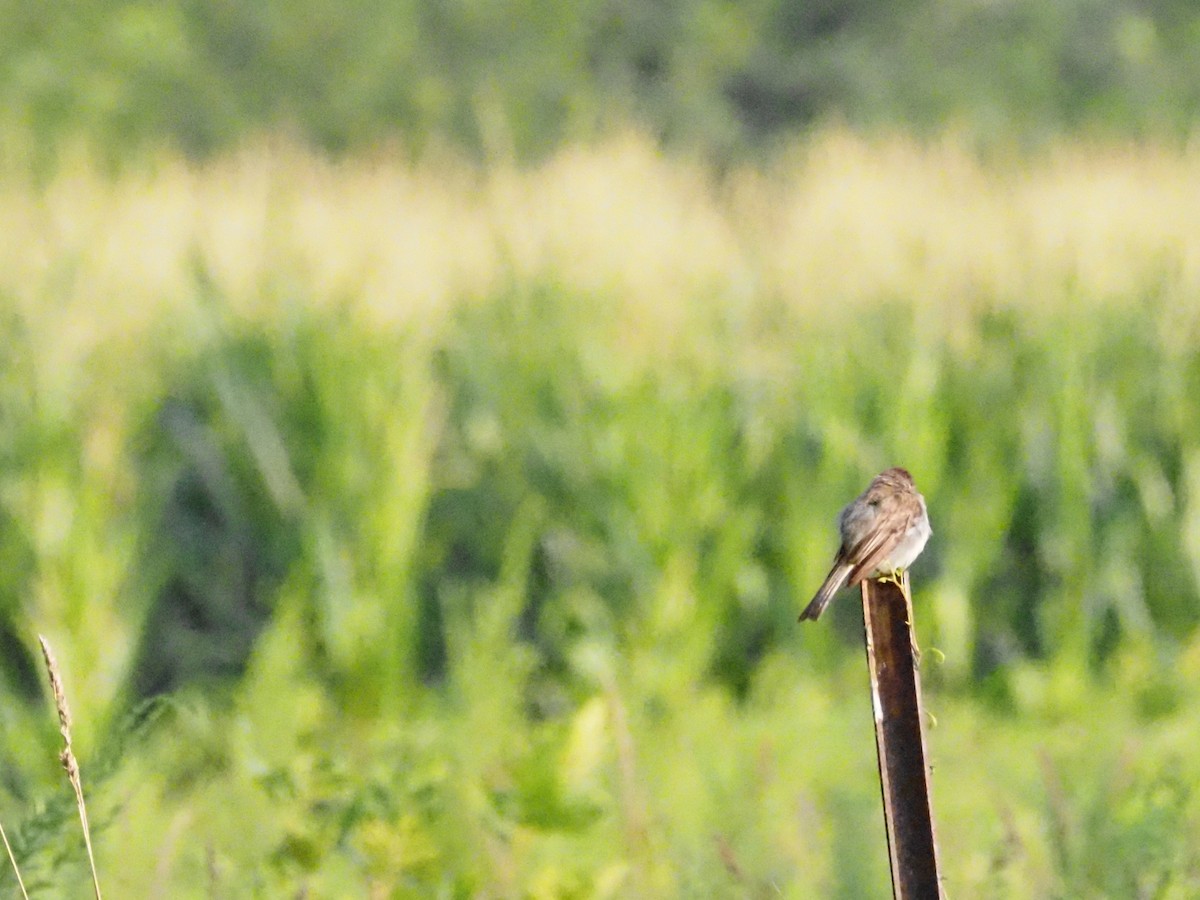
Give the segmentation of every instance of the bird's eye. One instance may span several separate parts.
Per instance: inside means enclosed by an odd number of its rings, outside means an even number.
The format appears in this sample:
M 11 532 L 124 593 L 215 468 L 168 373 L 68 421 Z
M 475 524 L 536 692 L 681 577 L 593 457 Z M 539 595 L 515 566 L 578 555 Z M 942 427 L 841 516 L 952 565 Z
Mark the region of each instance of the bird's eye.
M 878 498 L 874 498 L 868 501 L 868 505 L 873 508 L 877 508 L 879 506 L 880 502 Z

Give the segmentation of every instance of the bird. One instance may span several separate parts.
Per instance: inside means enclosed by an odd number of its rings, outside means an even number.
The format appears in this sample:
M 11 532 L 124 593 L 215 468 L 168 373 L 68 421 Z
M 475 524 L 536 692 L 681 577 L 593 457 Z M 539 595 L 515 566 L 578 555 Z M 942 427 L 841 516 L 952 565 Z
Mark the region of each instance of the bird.
M 890 578 L 899 582 L 899 577 L 920 555 L 932 533 L 924 497 L 917 491 L 911 474 L 904 468 L 892 467 L 877 475 L 862 494 L 844 508 L 837 519 L 842 542 L 830 571 L 811 601 L 799 616 L 799 620 L 817 620 L 840 589 L 857 584 L 866 578 Z

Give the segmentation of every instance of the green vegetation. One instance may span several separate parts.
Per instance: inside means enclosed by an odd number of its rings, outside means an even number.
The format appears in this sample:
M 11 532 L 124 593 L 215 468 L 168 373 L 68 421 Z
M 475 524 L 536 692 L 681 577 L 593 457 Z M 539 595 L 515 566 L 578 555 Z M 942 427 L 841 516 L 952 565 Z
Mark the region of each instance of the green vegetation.
M 1186 0 L 1083 0 L 979 2 L 975 0 L 813 0 L 809 2 L 700 0 L 644 3 L 620 0 L 428 3 L 415 0 L 263 0 L 254 4 L 85 0 L 65 4 L 5 0 L 0 6 L 0 151 L 43 164 L 82 139 L 98 157 L 124 165 L 167 144 L 192 156 L 205 156 L 282 129 L 326 151 L 341 152 L 399 143 L 412 150 L 450 144 L 487 157 L 542 159 L 568 140 L 593 139 L 634 123 L 662 138 L 718 158 L 755 149 L 763 139 L 832 120 L 863 127 L 901 127 L 935 134 L 948 126 L 965 130 L 986 144 L 1042 141 L 1079 130 L 1178 138 L 1191 134 L 1200 97 L 1200 10 Z
M 948 139 L 928 146 L 828 132 L 759 172 L 669 164 L 638 138 L 561 152 L 533 170 L 321 161 L 280 145 L 193 167 L 164 157 L 154 170 L 107 179 L 78 164 L 36 184 L 16 175 L 0 181 L 0 559 L 3 718 L 0 811 L 33 896 L 84 896 L 89 880 L 33 634 L 47 634 L 64 670 L 103 886 L 114 896 L 727 896 L 884 897 L 887 867 L 855 597 L 843 596 L 819 627 L 794 622 L 833 554 L 835 511 L 884 465 L 907 464 L 929 499 L 936 537 L 914 572 L 918 621 L 925 661 L 937 818 L 952 897 L 1191 897 L 1200 889 L 1200 637 L 1200 238 L 1193 227 L 1200 159 L 1155 149 L 1061 148 L 1036 161 L 982 163 Z

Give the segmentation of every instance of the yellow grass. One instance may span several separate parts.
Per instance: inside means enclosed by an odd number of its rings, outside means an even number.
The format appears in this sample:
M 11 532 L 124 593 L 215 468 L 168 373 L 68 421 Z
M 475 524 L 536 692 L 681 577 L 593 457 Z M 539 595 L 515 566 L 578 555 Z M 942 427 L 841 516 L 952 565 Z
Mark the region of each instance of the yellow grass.
M 13 172 L 0 179 L 0 289 L 55 332 L 54 355 L 64 361 L 113 334 L 128 334 L 163 315 L 186 314 L 193 295 L 195 266 L 199 262 L 238 311 L 250 316 L 271 315 L 298 297 L 320 304 L 347 304 L 384 324 L 441 311 L 461 297 L 487 293 L 508 282 L 549 276 L 585 291 L 618 295 L 635 324 L 673 325 L 692 300 L 710 294 L 736 304 L 767 294 L 801 310 L 894 297 L 915 299 L 947 312 L 964 303 L 1060 303 L 1072 297 L 1123 299 L 1150 280 L 1186 297 L 1200 289 L 1200 237 L 1194 198 L 1200 195 L 1200 150 L 1177 152 L 1148 146 L 1063 146 L 1032 160 L 984 163 L 952 137 L 931 144 L 900 137 L 870 140 L 830 130 L 757 171 L 746 167 L 718 179 L 705 166 L 668 159 L 636 135 L 601 146 L 569 148 L 529 172 L 498 165 L 483 172 L 449 159 L 418 163 L 384 159 L 331 163 L 286 146 L 262 145 L 202 166 L 166 158 L 151 171 L 107 179 L 83 163 L 68 167 L 40 188 Z

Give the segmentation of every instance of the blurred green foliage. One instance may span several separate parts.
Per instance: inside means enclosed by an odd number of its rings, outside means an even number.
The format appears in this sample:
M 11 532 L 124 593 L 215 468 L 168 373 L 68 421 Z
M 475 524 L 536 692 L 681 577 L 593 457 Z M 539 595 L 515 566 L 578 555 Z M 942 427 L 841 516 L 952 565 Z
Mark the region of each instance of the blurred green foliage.
M 847 0 L 797 4 L 771 0 L 742 4 L 713 0 L 648 3 L 602 0 L 573 3 L 436 3 L 399 0 L 135 3 L 94 0 L 51 6 L 29 0 L 8 0 L 0 6 L 0 112 L 9 150 L 43 159 L 81 139 L 113 162 L 166 142 L 189 154 L 209 154 L 262 132 L 285 129 L 321 148 L 336 151 L 397 142 L 415 149 L 449 142 L 479 153 L 539 157 L 566 139 L 587 138 L 633 120 L 654 134 L 719 155 L 745 150 L 763 137 L 833 117 L 861 126 L 898 125 L 928 129 L 961 125 L 988 142 L 1041 137 L 1083 127 L 1119 133 L 1188 134 L 1200 98 L 1199 13 L 1180 0 L 976 3 L 917 0 L 886 4 Z
M 211 296 L 182 353 L 163 321 L 163 341 L 138 348 L 128 419 L 137 475 L 135 580 L 125 587 L 144 604 L 129 680 L 134 695 L 173 689 L 179 696 L 135 742 L 114 722 L 97 792 L 105 875 L 118 893 L 151 890 L 135 871 L 159 872 L 175 896 L 201 896 L 229 885 L 271 896 L 305 887 L 319 897 L 366 889 L 388 896 L 883 895 L 887 869 L 853 598 L 841 598 L 830 627 L 799 629 L 794 617 L 833 552 L 832 514 L 878 467 L 904 461 L 927 494 L 937 537 L 916 568 L 923 639 L 948 657 L 925 668 L 943 726 L 932 734 L 949 885 L 999 896 L 1186 896 L 1195 889 L 1199 776 L 1186 734 L 1195 725 L 1197 588 L 1193 561 L 1200 352 L 1162 338 L 1162 298 L 1080 314 L 979 310 L 954 341 L 921 307 L 897 301 L 821 317 L 767 305 L 739 325 L 706 303 L 690 315 L 685 338 L 650 365 L 625 351 L 605 300 L 549 281 L 466 302 L 433 333 L 376 330 L 297 298 L 294 314 L 270 324 L 239 323 Z M 38 438 L 9 444 L 5 494 L 9 521 L 23 521 L 16 488 L 37 467 L 86 498 L 88 473 L 71 456 L 103 411 L 69 404 L 48 427 L 20 412 L 20 352 L 7 356 L 7 434 Z M 70 817 L 62 809 L 36 818 L 17 837 L 17 851 L 53 892 L 70 882 Z M 9 796 L 30 796 L 43 776 L 29 763 L 40 729 L 26 720 L 10 736 Z M 5 596 L 27 598 L 28 568 L 5 569 Z M 182 689 L 197 679 L 225 688 L 202 702 Z M 769 375 L 743 364 L 748 353 L 780 363 Z M 68 651 L 80 653 L 90 631 L 80 629 Z
M 33 633 L 49 634 L 64 670 L 105 887 L 116 896 L 885 897 L 887 862 L 856 600 L 847 594 L 818 627 L 794 619 L 831 562 L 836 511 L 885 465 L 908 465 L 928 499 L 936 536 L 914 571 L 943 862 L 951 895 L 1013 897 L 1195 896 L 1200 890 L 1200 714 L 1200 333 L 1193 155 L 1156 147 L 1064 149 L 1037 164 L 980 162 L 942 143 L 864 142 L 835 131 L 760 172 L 687 167 L 634 138 L 592 152 L 573 147 L 536 171 L 324 162 L 293 149 L 252 152 L 199 168 L 165 156 L 159 169 L 110 179 L 81 164 L 40 181 L 22 172 L 0 178 L 0 489 L 0 814 L 36 896 L 76 896 L 88 890 L 71 798 L 58 770 L 56 721 L 43 696 Z
M 1098 310 L 1080 324 L 1064 313 L 979 312 L 966 342 L 948 343 L 913 304 L 871 307 L 877 340 L 856 342 L 857 317 L 768 322 L 761 337 L 721 336 L 725 324 L 695 322 L 697 344 L 648 369 L 627 364 L 605 330 L 605 302 L 535 285 L 465 306 L 431 345 L 413 347 L 401 337 L 371 338 L 349 327 L 303 322 L 278 337 L 230 336 L 166 380 L 168 394 L 152 410 L 142 471 L 156 508 L 143 572 L 161 583 L 157 599 L 191 618 L 151 630 L 144 666 L 187 666 L 188 653 L 163 642 L 179 631 L 243 658 L 268 610 L 252 611 L 298 565 L 329 607 L 314 612 L 322 651 L 334 672 L 366 668 L 357 685 L 372 682 L 379 661 L 362 657 L 357 641 L 377 642 L 380 619 L 356 625 L 337 608 L 365 589 L 389 618 L 398 675 L 426 683 L 443 677 L 455 625 L 496 613 L 536 650 L 547 705 L 569 686 L 578 642 L 672 644 L 685 667 L 743 691 L 759 658 L 793 636 L 796 601 L 820 580 L 833 536 L 828 520 L 869 474 L 896 460 L 910 465 L 953 541 L 937 542 L 918 564 L 917 575 L 937 574 L 943 589 L 935 615 L 968 622 L 961 634 L 936 636 L 971 685 L 1021 659 L 1065 660 L 1082 671 L 1098 671 L 1128 641 L 1179 642 L 1193 633 L 1200 612 L 1186 524 L 1193 517 L 1188 446 L 1200 390 L 1200 361 L 1193 350 L 1168 356 L 1160 340 L 1156 298 L 1126 310 Z M 762 378 L 709 354 L 740 341 L 769 343 L 791 372 Z M 143 672 L 143 695 L 187 682 Z M 221 673 L 225 666 L 209 659 L 193 673 Z

